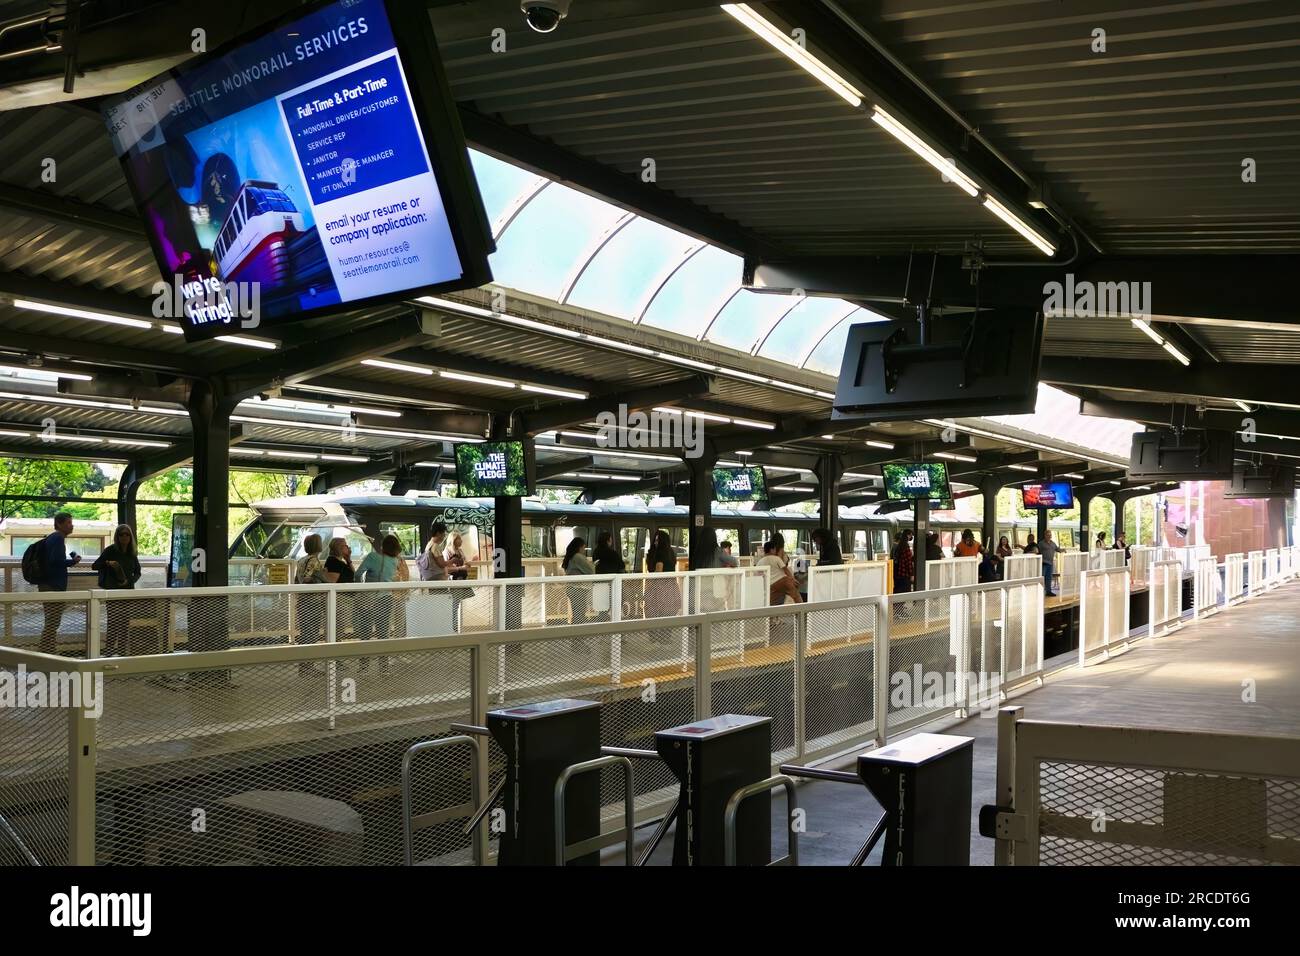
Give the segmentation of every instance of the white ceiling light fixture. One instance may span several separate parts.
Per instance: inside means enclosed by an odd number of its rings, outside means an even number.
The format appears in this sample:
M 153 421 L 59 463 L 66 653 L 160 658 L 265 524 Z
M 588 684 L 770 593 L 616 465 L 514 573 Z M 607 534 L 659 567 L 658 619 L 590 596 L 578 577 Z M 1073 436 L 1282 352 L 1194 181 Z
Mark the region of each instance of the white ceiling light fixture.
M 1085 480 L 1085 475 L 1076 473 L 1063 473 L 1061 477 L 1073 479 L 1078 480 Z
M 1242 411 L 1249 414 L 1253 411 L 1252 407 L 1248 404 L 1239 400 L 1234 400 L 1234 404 Z
M 1153 328 L 1147 321 L 1139 318 L 1133 318 L 1130 323 L 1145 334 L 1158 345 L 1163 346 L 1164 340 L 1162 336 L 1157 332 Z
M 61 379 L 84 381 L 92 381 L 94 375 L 58 369 L 53 369 L 42 366 L 24 366 L 4 365 L 0 364 L 0 371 L 12 372 L 16 374 L 41 373 Z
M 153 322 L 104 313 L 24 299 L 14 299 L 13 307 L 68 317 L 79 318 L 127 327 L 146 330 L 152 329 Z
M 487 376 L 483 376 L 446 370 L 439 371 L 440 377 L 453 380 L 508 389 L 514 389 L 518 386 L 515 382 Z
M 401 371 L 428 376 L 433 376 L 435 371 L 433 368 L 384 359 L 366 359 L 361 361 L 361 365 L 396 371 Z
M 265 350 L 278 350 L 281 344 L 272 340 L 240 335 L 224 335 L 215 337 L 216 340 L 224 343 Z
M 868 440 L 864 443 L 870 447 L 886 450 L 894 450 L 895 446 L 893 443 L 876 440 Z
M 763 17 L 747 4 L 729 4 L 721 4 L 721 9 L 741 23 L 766 42 L 854 107 L 861 107 L 863 100 L 861 92 L 839 74 L 808 51 L 783 30 Z
M 1018 217 L 990 195 L 985 193 L 983 205 L 991 211 L 1000 219 L 1047 256 L 1055 256 L 1056 248 L 1050 241 Z
M 942 156 L 896 119 L 878 105 L 874 105 L 872 120 L 923 159 L 969 196 L 973 198 L 979 195 L 979 188 L 973 180 L 959 170 L 951 160 Z
M 529 392 L 548 395 L 582 401 L 590 397 L 587 393 L 552 387 L 528 384 L 520 384 L 520 389 Z
M 1166 340 L 1162 345 L 1163 349 L 1176 359 L 1179 363 L 1185 367 L 1190 366 L 1190 358 L 1180 350 L 1171 342 Z
M 113 445 L 163 449 L 171 447 L 171 443 L 151 440 L 139 439 L 130 439 L 108 438 L 107 442 Z
M 977 463 L 977 458 L 954 453 L 940 452 L 936 452 L 933 457 L 949 460 L 958 461 L 968 463 Z

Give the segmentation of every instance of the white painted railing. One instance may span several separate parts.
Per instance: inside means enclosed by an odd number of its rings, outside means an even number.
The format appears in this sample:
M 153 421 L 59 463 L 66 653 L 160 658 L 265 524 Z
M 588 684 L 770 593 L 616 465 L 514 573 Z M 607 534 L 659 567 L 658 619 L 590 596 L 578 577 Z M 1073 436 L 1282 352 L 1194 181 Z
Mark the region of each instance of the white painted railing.
M 1041 582 L 1043 578 L 1041 554 L 1020 554 L 1010 556 L 1004 559 L 1003 564 L 1004 569 L 1003 580 L 1008 581 L 1037 580 Z
M 1200 558 L 1197 562 L 1193 580 L 1193 617 L 1198 618 L 1208 616 L 1217 612 L 1227 605 L 1227 590 L 1225 582 L 1226 564 L 1221 566 L 1213 556 Z
M 1176 629 L 1181 626 L 1182 608 L 1182 563 L 1176 560 L 1158 561 L 1149 568 L 1148 579 L 1149 614 L 1148 623 L 1148 634 L 1153 637 Z
M 1224 564 L 1224 586 L 1225 600 L 1231 604 L 1238 603 L 1246 597 L 1245 584 L 1245 555 L 1237 553 L 1226 556 Z
M 1265 556 L 1263 550 L 1248 551 L 1246 563 L 1247 586 L 1250 594 L 1254 594 L 1263 591 L 1266 585 Z
M 1127 568 L 1113 568 L 1081 571 L 1081 590 L 1079 629 L 1079 665 L 1083 666 L 1108 659 L 1113 653 L 1128 647 L 1130 627 L 1130 576 Z
M 1081 592 L 1083 572 L 1100 566 L 1093 563 L 1099 553 L 1069 552 L 1061 552 L 1057 557 L 1056 569 L 1059 579 L 1057 591 L 1062 598 L 1077 597 Z

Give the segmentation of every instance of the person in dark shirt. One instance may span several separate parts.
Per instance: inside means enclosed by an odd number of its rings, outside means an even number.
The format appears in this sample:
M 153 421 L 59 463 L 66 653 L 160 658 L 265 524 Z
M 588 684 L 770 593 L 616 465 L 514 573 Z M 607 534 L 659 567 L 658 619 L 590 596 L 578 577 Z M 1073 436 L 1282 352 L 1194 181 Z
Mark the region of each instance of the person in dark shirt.
M 926 561 L 943 560 L 945 556 L 939 542 L 939 535 L 935 532 L 928 532 L 926 539 Z
M 123 524 L 118 526 L 114 534 L 113 542 L 106 547 L 92 565 L 92 569 L 98 572 L 98 587 L 105 590 L 133 590 L 142 573 L 136 552 L 136 544 L 133 532 L 129 525 Z M 137 613 L 140 605 L 147 602 L 127 601 L 107 601 L 107 638 L 105 653 L 111 656 L 116 654 L 127 655 L 130 651 L 128 639 L 131 618 L 145 616 Z
M 351 551 L 346 539 L 339 537 L 330 539 L 328 549 L 329 555 L 324 565 L 324 577 L 328 584 L 355 584 L 355 570 L 351 561 Z M 337 639 L 343 639 L 347 628 L 352 622 L 355 594 L 346 592 L 338 595 L 335 626 Z
M 68 587 L 68 569 L 78 564 L 82 558 L 74 552 L 70 557 L 66 551 L 66 540 L 74 531 L 73 517 L 68 512 L 59 512 L 54 517 L 54 531 L 44 539 L 42 556 L 43 580 L 38 586 L 39 592 L 66 592 Z M 65 606 L 63 602 L 47 602 L 43 604 L 44 618 L 39 651 L 50 654 L 57 653 L 58 637 Z
M 599 575 L 620 574 L 625 573 L 626 565 L 623 556 L 613 545 L 613 537 L 611 532 L 605 531 L 598 535 L 597 542 L 591 556 L 595 564 L 595 573 Z
M 835 534 L 827 528 L 818 528 L 811 535 L 812 542 L 818 553 L 818 566 L 838 566 L 844 563 L 842 552 Z

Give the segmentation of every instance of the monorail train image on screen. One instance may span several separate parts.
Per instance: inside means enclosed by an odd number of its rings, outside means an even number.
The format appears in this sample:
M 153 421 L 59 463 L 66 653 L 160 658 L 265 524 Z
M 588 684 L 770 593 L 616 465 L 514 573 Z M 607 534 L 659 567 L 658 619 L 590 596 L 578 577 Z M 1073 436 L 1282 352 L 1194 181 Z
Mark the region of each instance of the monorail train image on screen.
M 217 262 L 218 274 L 224 282 L 256 282 L 269 287 L 279 286 L 291 277 L 291 258 L 288 244 L 305 230 L 304 218 L 283 190 L 275 183 L 256 180 L 244 182 L 232 203 L 213 246 L 213 255 Z
M 408 558 L 414 558 L 430 537 L 432 525 L 440 520 L 463 539 L 463 552 L 470 563 L 491 561 L 494 518 L 493 501 L 422 496 L 347 495 L 310 495 L 253 503 L 254 518 L 243 528 L 231 548 L 231 557 L 278 559 L 302 557 L 302 541 L 310 534 L 347 539 L 355 562 L 369 552 L 381 535 L 397 535 Z M 610 531 L 630 570 L 641 572 L 650 537 L 658 528 L 669 532 L 684 569 L 689 521 L 688 508 L 679 505 L 563 504 L 523 501 L 522 541 L 528 573 L 550 573 L 574 536 L 581 536 L 591 548 L 602 531 Z M 818 514 L 736 510 L 714 505 L 712 522 L 720 541 L 730 540 L 741 559 L 753 554 L 773 532 L 781 531 L 790 550 L 811 554 L 811 533 L 821 524 Z M 874 516 L 859 508 L 841 508 L 841 534 L 845 552 L 862 561 L 887 556 L 896 531 L 912 527 L 909 516 Z M 947 554 L 967 527 L 980 534 L 979 523 L 939 514 L 930 519 Z M 996 531 L 1019 549 L 1036 529 L 1036 518 L 999 519 Z M 1077 547 L 1077 524 L 1066 519 L 1049 522 L 1057 542 L 1067 549 Z

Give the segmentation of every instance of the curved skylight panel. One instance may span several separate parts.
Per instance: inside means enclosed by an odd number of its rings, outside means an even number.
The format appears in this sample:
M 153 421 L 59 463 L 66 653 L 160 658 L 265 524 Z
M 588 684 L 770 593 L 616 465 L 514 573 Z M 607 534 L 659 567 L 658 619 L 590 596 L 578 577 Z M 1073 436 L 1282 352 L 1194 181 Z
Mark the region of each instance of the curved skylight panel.
M 797 366 L 808 351 L 834 324 L 855 311 L 856 307 L 840 299 L 809 297 L 789 312 L 759 345 L 758 355 Z
M 801 303 L 800 297 L 742 290 L 729 301 L 718 315 L 712 326 L 705 334 L 706 340 L 728 348 L 749 352 L 785 314 Z
M 1052 386 L 1039 383 L 1035 412 L 1031 414 L 989 416 L 990 421 L 1004 424 L 1051 438 L 1059 438 L 1081 447 L 1100 451 L 1126 459 L 1130 454 L 1132 435 L 1141 428 L 1133 421 L 1086 416 L 1079 413 L 1079 399 Z
M 499 238 L 497 251 L 489 258 L 495 282 L 506 287 L 557 301 L 580 256 L 588 253 L 596 239 L 625 214 L 620 208 L 559 184 L 551 184 L 528 203 Z
M 688 251 L 698 245 L 698 241 L 647 219 L 638 218 L 623 228 L 593 257 L 571 292 L 568 303 L 574 306 L 625 319 L 634 319 L 639 307 L 662 281 L 667 271 L 678 264 Z
M 480 152 L 470 151 L 471 162 L 483 200 L 489 224 L 495 224 L 521 193 L 532 188 L 541 177 Z
M 870 320 L 871 315 L 860 310 L 856 310 L 853 314 L 842 320 L 818 343 L 812 344 L 812 351 L 807 360 L 804 367 L 810 370 L 838 377 L 841 370 L 843 356 L 849 331 L 852 325 L 859 321 Z
M 694 256 L 679 269 L 652 300 L 642 321 L 645 325 L 694 337 L 699 335 L 738 288 L 742 273 L 742 259 L 717 247 L 706 247 Z

